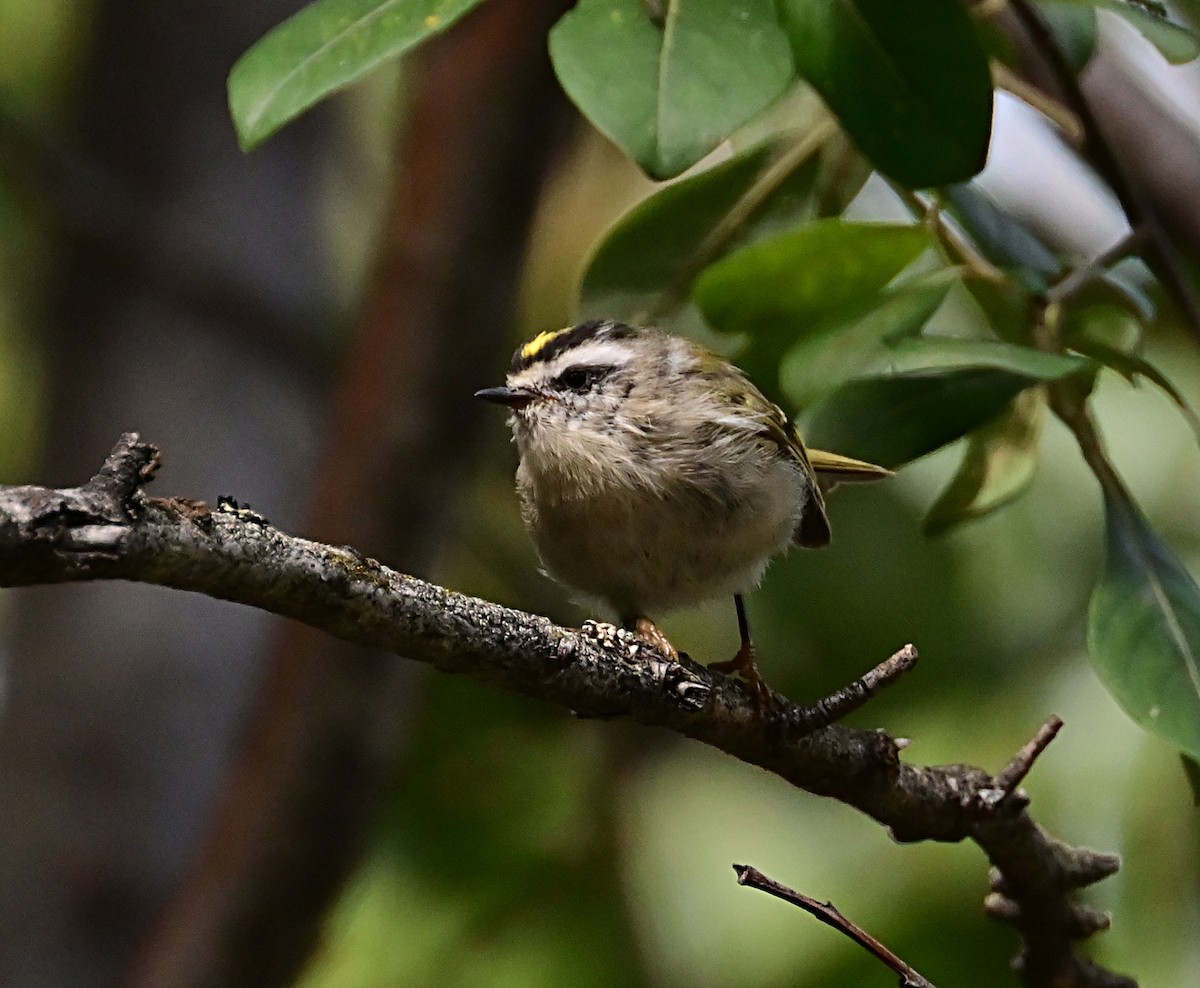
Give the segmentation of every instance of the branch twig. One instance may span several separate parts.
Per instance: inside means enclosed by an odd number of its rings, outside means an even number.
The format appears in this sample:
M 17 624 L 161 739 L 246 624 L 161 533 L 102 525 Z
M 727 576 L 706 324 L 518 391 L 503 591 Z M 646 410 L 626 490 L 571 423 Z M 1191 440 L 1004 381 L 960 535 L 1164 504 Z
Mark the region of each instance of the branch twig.
M 1036 760 L 1057 735 L 1063 726 L 1063 720 L 1056 715 L 1052 715 L 1042 726 L 1032 739 L 1026 743 L 1009 764 L 995 779 L 996 787 L 1007 796 L 1011 796 L 1027 775 Z
M 821 902 L 777 882 L 750 866 L 733 864 L 739 884 L 760 890 L 797 906 L 827 925 L 839 931 L 861 946 L 887 966 L 901 978 L 901 988 L 936 988 L 933 984 L 876 938 L 844 916 L 831 902 Z
M 838 799 L 886 825 L 897 841 L 975 841 L 998 871 L 996 889 L 1008 905 L 992 912 L 1013 920 L 1022 938 L 1027 981 L 1032 985 L 1096 988 L 1134 985 L 1077 955 L 1076 942 L 1097 919 L 1074 899 L 1074 891 L 1114 873 L 1117 859 L 1053 839 L 1032 820 L 1021 800 L 992 798 L 998 781 L 982 770 L 964 765 L 918 767 L 900 761 L 901 743 L 885 733 L 834 724 L 800 735 L 762 717 L 742 684 L 690 662 L 669 662 L 645 645 L 619 647 L 526 613 L 465 596 L 395 572 L 349 548 L 323 545 L 285 534 L 251 513 L 179 498 L 146 498 L 137 487 L 113 477 L 144 479 L 157 451 L 131 434 L 124 436 L 100 474 L 81 487 L 58 490 L 32 486 L 0 488 L 0 587 L 101 579 L 126 579 L 203 593 L 294 618 L 329 634 L 498 685 L 591 716 L 619 716 L 686 735 L 767 770 L 810 792 Z M 907 650 L 892 659 L 901 668 Z
M 1200 298 L 1152 202 L 1132 178 L 1105 137 L 1090 103 L 1051 29 L 1042 15 L 1029 0 L 1009 0 L 1009 6 L 1029 39 L 1041 56 L 1061 91 L 1068 107 L 1079 119 L 1085 135 L 1085 149 L 1089 151 L 1092 162 L 1104 177 L 1119 200 L 1131 228 L 1145 232 L 1151 258 L 1157 261 L 1155 267 L 1164 287 L 1180 311 L 1185 325 L 1194 338 L 1200 341 Z

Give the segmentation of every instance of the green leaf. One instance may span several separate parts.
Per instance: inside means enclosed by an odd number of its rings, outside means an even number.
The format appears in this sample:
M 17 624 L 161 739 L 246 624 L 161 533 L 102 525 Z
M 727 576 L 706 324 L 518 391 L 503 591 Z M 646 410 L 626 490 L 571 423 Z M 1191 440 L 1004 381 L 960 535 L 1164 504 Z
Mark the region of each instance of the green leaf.
M 403 53 L 452 24 L 483 0 L 316 0 L 264 36 L 236 62 L 228 79 L 228 93 L 230 109 L 242 149 L 251 149 L 329 94 L 357 80 L 385 60 Z
M 863 378 L 849 381 L 811 409 L 805 417 L 805 435 L 813 445 L 894 468 L 925 455 L 972 432 L 999 415 L 1013 398 L 1028 387 L 1077 372 L 1091 362 L 1065 356 L 1048 362 L 1011 354 L 1022 347 L 1005 347 L 1010 353 L 990 362 L 910 371 L 886 377 Z M 1035 358 L 1058 356 L 1027 351 Z M 920 341 L 902 343 L 901 348 Z
M 988 192 L 975 183 L 962 183 L 947 189 L 947 198 L 953 207 L 955 214 L 992 263 L 1018 274 L 1025 285 L 1039 292 L 1046 288 L 1049 280 L 1058 277 L 1062 271 L 1062 263 L 1051 249 L 995 201 Z
M 1123 17 L 1160 51 L 1170 63 L 1179 64 L 1193 60 L 1200 52 L 1200 43 L 1190 30 L 1169 20 L 1165 6 L 1152 0 L 1059 0 L 1063 2 L 1089 6 L 1098 9 L 1109 10 Z
M 832 219 L 813 222 L 803 228 L 742 249 L 708 268 L 697 282 L 694 296 L 709 323 L 722 332 L 778 332 L 789 335 L 815 331 L 821 322 L 837 320 L 868 310 L 881 290 L 931 243 L 928 231 L 922 226 L 875 223 L 852 223 Z
M 883 291 L 875 308 L 862 317 L 818 334 L 806 335 L 784 358 L 779 372 L 782 390 L 794 407 L 806 407 L 847 380 L 877 368 L 889 359 L 896 344 L 904 338 L 916 335 L 942 304 L 950 288 L 958 279 L 958 271 L 941 270 L 899 283 Z
M 655 178 L 671 177 L 684 171 L 781 94 L 794 78 L 790 52 L 772 0 L 674 0 L 666 5 L 665 22 L 656 23 L 645 0 L 581 0 L 550 32 L 550 55 L 564 90 L 591 122 Z
M 711 326 L 723 332 L 750 334 L 750 345 L 738 359 L 743 368 L 772 399 L 779 399 L 778 377 L 781 358 L 800 339 L 862 315 L 875 306 L 880 292 L 931 243 L 927 229 L 922 226 L 854 223 L 831 219 L 814 222 L 800 229 L 742 249 L 708 268 L 697 281 L 693 297 Z
M 913 189 L 965 180 L 983 169 L 991 130 L 992 89 L 987 58 L 965 6 L 958 0 L 780 0 L 780 9 L 799 71 L 817 89 L 855 142 L 882 172 Z
M 1115 479 L 1102 480 L 1106 513 L 1107 559 L 1103 575 L 1093 594 L 1089 608 L 1088 642 L 1092 660 L 1102 681 L 1124 709 L 1140 725 L 1167 740 L 1195 759 L 1200 756 L 1200 589 Z
M 932 537 L 942 534 L 962 523 L 979 518 L 1012 501 L 1027 489 L 1035 474 L 1045 404 L 1040 394 L 1031 389 L 1020 393 L 999 417 L 970 434 L 963 460 L 950 483 L 929 511 L 923 526 L 926 535 Z
M 950 368 L 992 368 L 1005 370 L 1038 381 L 1056 380 L 1070 374 L 1096 369 L 1093 361 L 1081 356 L 1046 352 L 1006 342 L 927 335 L 901 341 L 891 349 L 889 362 L 892 370 L 905 371 Z
M 893 469 L 925 455 L 964 436 L 998 414 L 1017 393 L 1035 383 L 1022 376 L 992 369 L 972 369 L 917 372 L 894 376 L 851 380 L 806 414 L 804 434 L 812 445 L 863 459 Z
M 579 306 L 581 318 L 614 318 L 636 323 L 652 321 L 670 328 L 683 328 L 694 313 L 678 313 L 688 302 L 693 283 L 704 267 L 734 248 L 800 222 L 809 214 L 811 192 L 818 166 L 815 154 L 791 160 L 791 168 L 777 174 L 776 167 L 790 164 L 784 157 L 790 153 L 773 144 L 754 148 L 715 167 L 666 186 L 628 212 L 605 235 L 589 261 L 581 285 Z
M 1038 6 L 1043 16 L 1052 28 L 1059 47 L 1075 72 L 1079 73 L 1085 68 L 1094 53 L 1097 37 L 1095 12 L 1091 5 L 1073 0 L 1041 0 Z
M 1075 339 L 1071 344 L 1073 348 L 1120 374 L 1133 384 L 1145 378 L 1167 395 L 1175 404 L 1187 422 L 1198 442 L 1200 442 L 1200 418 L 1184 396 L 1160 370 L 1139 354 L 1122 350 L 1094 339 Z

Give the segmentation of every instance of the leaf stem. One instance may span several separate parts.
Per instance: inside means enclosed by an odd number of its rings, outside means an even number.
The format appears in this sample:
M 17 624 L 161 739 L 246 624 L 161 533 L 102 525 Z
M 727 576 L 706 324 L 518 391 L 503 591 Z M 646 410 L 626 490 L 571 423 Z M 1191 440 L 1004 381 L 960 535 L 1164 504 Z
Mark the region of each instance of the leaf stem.
M 905 204 L 913 214 L 927 224 L 943 244 L 949 254 L 956 257 L 969 274 L 981 280 L 1001 285 L 1009 280 L 1007 274 L 988 260 L 974 243 L 954 224 L 947 219 L 939 203 L 928 202 L 916 193 L 904 186 L 889 180 L 892 190 Z

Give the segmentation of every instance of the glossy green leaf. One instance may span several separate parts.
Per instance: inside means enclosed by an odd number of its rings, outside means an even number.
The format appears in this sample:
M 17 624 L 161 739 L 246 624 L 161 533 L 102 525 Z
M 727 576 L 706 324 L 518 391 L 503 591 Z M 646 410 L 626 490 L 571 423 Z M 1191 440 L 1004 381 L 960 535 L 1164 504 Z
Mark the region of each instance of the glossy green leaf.
M 550 32 L 550 53 L 558 78 L 571 99 L 599 130 L 615 142 L 652 176 L 666 178 L 683 172 L 781 94 L 794 78 L 790 51 L 771 0 L 670 0 L 660 24 L 644 0 L 581 0 Z
M 889 287 L 881 295 L 875 308 L 860 318 L 815 335 L 807 335 L 785 355 L 779 371 L 782 390 L 793 407 L 806 407 L 847 380 L 884 366 L 900 340 L 918 333 L 942 304 L 950 288 L 958 279 L 958 272 L 942 270 Z
M 1086 6 L 1102 10 L 1109 10 L 1123 17 L 1157 48 L 1168 61 L 1179 64 L 1192 60 L 1200 53 L 1200 43 L 1190 29 L 1170 21 L 1165 6 L 1152 0 L 1058 0 L 1058 2 Z
M 579 307 L 581 318 L 615 318 L 637 323 L 652 321 L 670 328 L 686 328 L 687 314 L 678 315 L 689 303 L 692 285 L 702 269 L 734 248 L 801 222 L 809 213 L 811 192 L 818 166 L 815 153 L 777 176 L 773 172 L 787 152 L 775 145 L 757 147 L 713 168 L 665 186 L 624 215 L 605 235 L 589 261 L 581 285 Z
M 965 180 L 983 169 L 991 130 L 992 88 L 987 58 L 965 6 L 958 0 L 780 0 L 780 11 L 791 42 L 798 71 L 812 83 L 861 149 L 883 173 L 910 187 L 919 188 Z
M 1025 376 L 1032 380 L 1050 381 L 1095 368 L 1093 361 L 1081 356 L 1045 352 L 1004 342 L 927 335 L 898 342 L 890 351 L 889 366 L 898 372 L 950 368 L 996 368 Z
M 1012 501 L 1027 489 L 1035 475 L 1045 403 L 1038 391 L 1030 389 L 1020 393 L 1000 416 L 969 435 L 963 460 L 951 481 L 927 514 L 923 527 L 926 535 L 932 537 L 942 534 L 962 523 L 982 517 Z
M 357 80 L 385 60 L 401 54 L 451 25 L 483 0 L 316 0 L 264 36 L 236 62 L 228 79 L 229 106 L 241 146 L 249 150 L 329 94 Z
M 1194 758 L 1200 757 L 1200 588 L 1114 479 L 1103 483 L 1106 515 L 1107 559 L 1103 575 L 1091 598 L 1088 623 L 1088 642 L 1092 660 L 1103 683 L 1134 720 Z
M 994 361 L 989 365 L 948 366 L 849 381 L 811 409 L 805 417 L 804 435 L 816 446 L 868 460 L 893 469 L 963 437 L 998 416 L 1016 395 L 1034 385 L 1075 373 L 1090 362 L 1065 357 L 1058 361 L 1044 364 L 1024 357 Z
M 870 309 L 879 293 L 931 243 L 928 231 L 921 226 L 874 223 L 852 223 L 831 219 L 814 222 L 798 230 L 744 248 L 708 268 L 698 280 L 694 296 L 710 325 L 724 332 L 797 334 L 816 331 L 822 322 L 842 320 Z

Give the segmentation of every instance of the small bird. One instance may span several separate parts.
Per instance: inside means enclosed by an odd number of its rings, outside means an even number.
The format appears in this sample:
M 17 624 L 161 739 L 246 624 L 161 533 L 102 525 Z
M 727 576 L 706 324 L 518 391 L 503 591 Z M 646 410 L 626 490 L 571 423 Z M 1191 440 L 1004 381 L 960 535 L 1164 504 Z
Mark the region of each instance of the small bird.
M 482 389 L 474 396 L 507 406 L 520 459 L 516 479 L 524 519 L 548 575 L 572 589 L 611 606 L 625 626 L 675 660 L 678 652 L 649 616 L 733 594 L 742 644 L 733 660 L 711 666 L 746 678 L 759 702 L 771 696 L 758 671 L 742 595 L 758 584 L 770 560 L 793 546 L 827 546 L 831 536 L 821 484 L 879 479 L 891 472 L 866 462 L 806 448 L 790 420 L 730 361 L 695 342 L 661 330 L 608 321 L 591 321 L 538 335 L 515 352 L 505 386 Z

